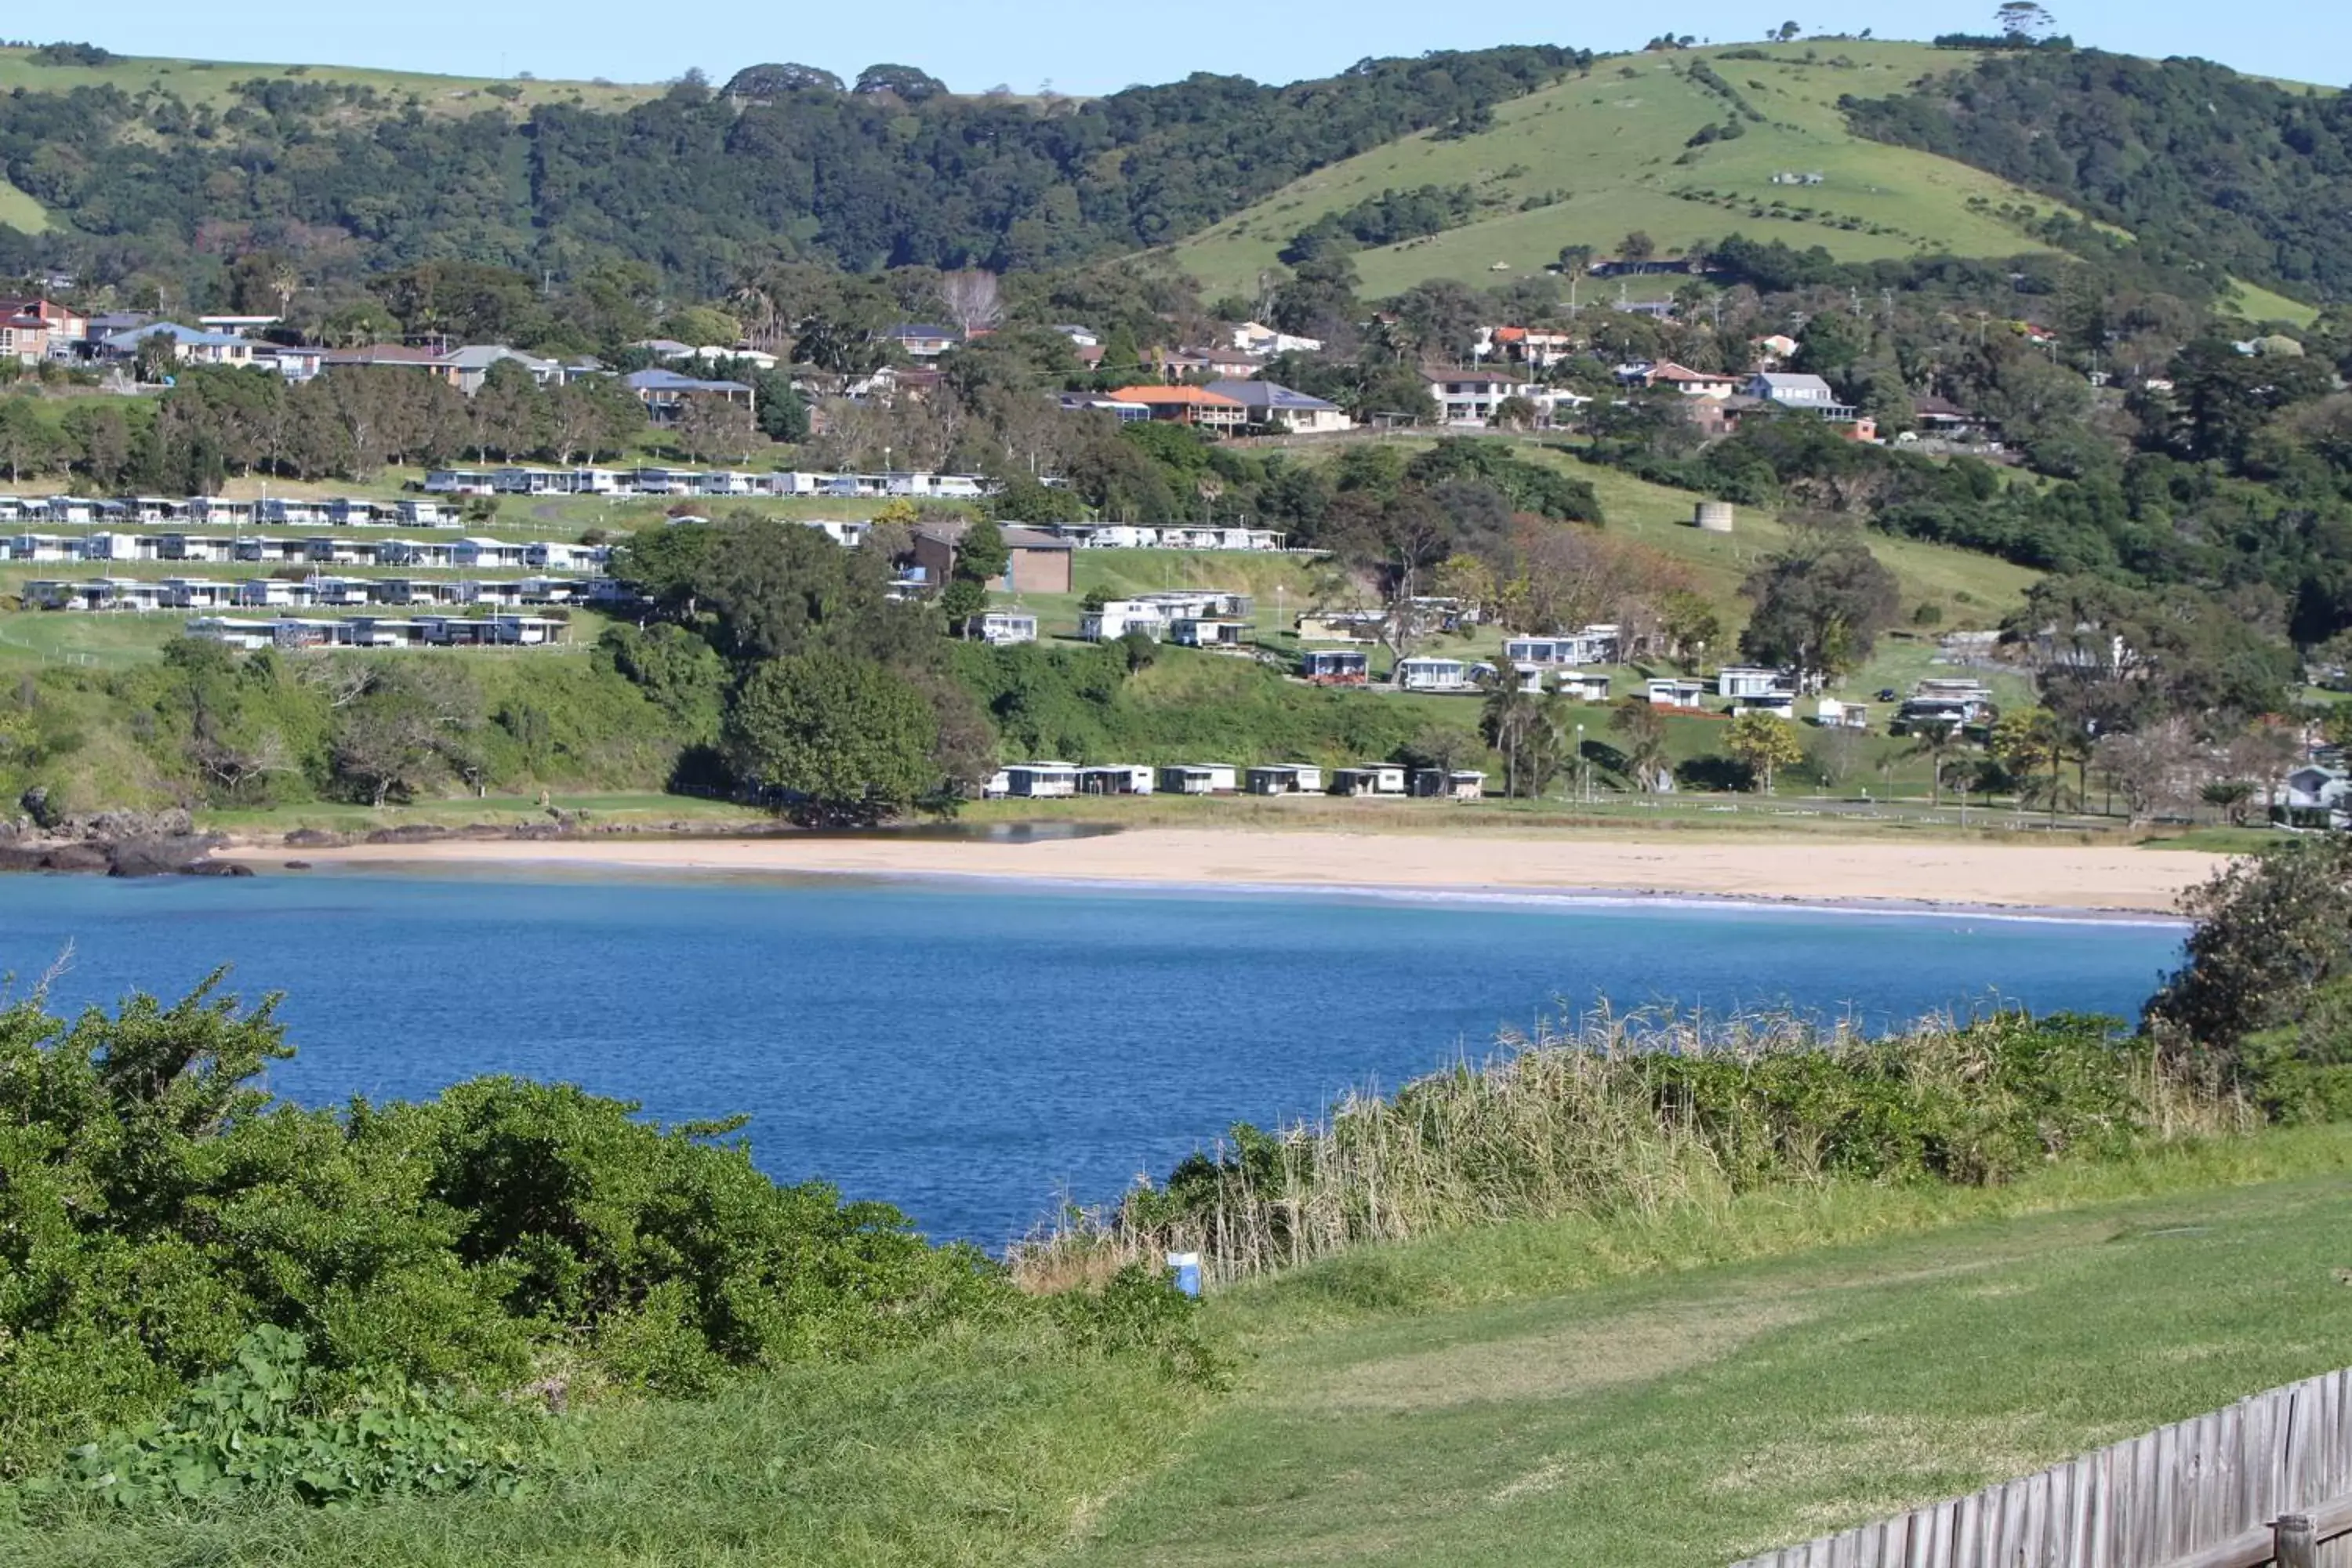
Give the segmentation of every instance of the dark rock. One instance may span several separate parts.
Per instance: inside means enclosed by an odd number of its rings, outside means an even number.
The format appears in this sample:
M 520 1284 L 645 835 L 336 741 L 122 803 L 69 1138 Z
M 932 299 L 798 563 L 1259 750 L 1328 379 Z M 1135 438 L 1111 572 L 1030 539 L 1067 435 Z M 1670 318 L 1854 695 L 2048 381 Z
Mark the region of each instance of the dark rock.
M 21 807 L 36 825 L 45 830 L 53 829 L 61 818 L 50 809 L 48 793 L 45 786 L 34 785 L 24 792 L 19 802 Z
M 109 875 L 124 878 L 152 877 L 184 873 L 204 861 L 217 841 L 207 836 L 184 835 L 163 837 L 126 839 L 104 845 L 101 849 Z
M 104 873 L 110 870 L 110 862 L 105 850 L 100 847 L 85 844 L 54 845 L 38 851 L 36 865 L 30 868 L 59 872 Z
M 288 848 L 329 848 L 341 847 L 350 840 L 347 835 L 317 828 L 303 828 L 289 832 L 283 837 L 282 845 Z
M 257 874 L 250 865 L 236 861 L 205 859 L 182 867 L 182 873 L 188 876 L 230 878 L 251 878 Z
M 292 859 L 283 862 L 283 868 L 290 870 L 308 870 L 312 868 L 312 863 L 305 860 Z
M 438 842 L 452 837 L 449 829 L 427 825 L 413 825 L 373 831 L 366 836 L 363 842 L 370 845 L 395 845 Z

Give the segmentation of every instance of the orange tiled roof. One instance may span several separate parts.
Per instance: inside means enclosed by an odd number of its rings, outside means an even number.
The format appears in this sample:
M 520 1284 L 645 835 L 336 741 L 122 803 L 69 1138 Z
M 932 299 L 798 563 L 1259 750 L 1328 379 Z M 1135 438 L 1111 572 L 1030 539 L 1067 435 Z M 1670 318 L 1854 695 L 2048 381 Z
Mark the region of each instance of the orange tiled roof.
M 1118 389 L 1108 395 L 1114 401 L 1150 405 L 1245 407 L 1239 400 L 1197 387 L 1137 385 Z

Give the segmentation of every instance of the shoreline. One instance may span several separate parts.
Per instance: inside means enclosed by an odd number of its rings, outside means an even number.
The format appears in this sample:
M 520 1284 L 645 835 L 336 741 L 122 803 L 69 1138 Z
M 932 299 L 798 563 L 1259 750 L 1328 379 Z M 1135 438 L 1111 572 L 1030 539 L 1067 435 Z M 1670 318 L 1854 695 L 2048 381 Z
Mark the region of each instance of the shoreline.
M 1570 837 L 1478 838 L 1430 835 L 1144 828 L 1111 835 L 1016 842 L 777 837 L 677 840 L 478 839 L 295 848 L 239 842 L 217 857 L 268 871 L 294 859 L 313 868 L 417 873 L 443 870 L 558 871 L 684 877 L 841 877 L 1017 884 L 1066 889 L 1508 902 L 1652 903 L 1675 900 L 1885 915 L 1967 913 L 2010 918 L 2179 920 L 2178 897 L 2229 863 L 2226 856 L 2099 846 L 2020 846 L 1875 840 L 1712 843 Z

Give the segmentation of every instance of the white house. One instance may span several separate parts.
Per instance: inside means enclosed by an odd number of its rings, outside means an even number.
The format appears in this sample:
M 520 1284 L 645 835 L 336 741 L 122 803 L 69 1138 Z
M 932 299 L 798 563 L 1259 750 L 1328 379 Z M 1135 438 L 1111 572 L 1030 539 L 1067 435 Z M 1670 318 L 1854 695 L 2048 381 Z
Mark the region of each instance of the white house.
M 1484 426 L 1490 423 L 1497 407 L 1509 398 L 1528 396 L 1535 384 L 1506 372 L 1483 369 L 1431 373 L 1424 376 L 1433 399 L 1438 403 L 1442 419 L 1448 424 Z
M 1823 728 L 1862 731 L 1867 729 L 1869 710 L 1867 704 L 1848 702 L 1827 697 L 1818 699 L 1816 716 L 1817 722 Z
M 1701 707 L 1706 694 L 1706 682 L 1691 678 L 1650 678 L 1644 683 L 1644 700 L 1654 706 L 1695 709 Z
M 1085 767 L 1078 771 L 1078 786 L 1080 793 L 1097 795 L 1148 795 L 1154 793 L 1157 771 L 1150 766 L 1137 764 L 1108 764 Z
M 1038 762 L 1009 765 L 1004 771 L 1010 795 L 1028 798 L 1061 798 L 1075 795 L 1077 791 L 1078 771 L 1075 765 L 1059 762 Z
M 1726 667 L 1718 672 L 1716 688 L 1716 696 L 1734 700 L 1771 695 L 1790 689 L 1788 676 L 1780 669 L 1758 667 Z
M 1354 428 L 1354 422 L 1338 405 L 1269 382 L 1234 379 L 1211 381 L 1206 389 L 1244 404 L 1249 426 L 1279 428 L 1294 434 L 1336 433 Z
M 1246 788 L 1252 795 L 1265 795 L 1321 793 L 1325 787 L 1322 770 L 1319 766 L 1300 764 L 1275 764 L 1249 768 L 1246 776 Z
M 1236 792 L 1239 782 L 1239 770 L 1233 764 L 1208 763 L 1163 766 L 1159 771 L 1157 784 L 1160 793 L 1197 795 Z
M 1328 790 L 1331 794 L 1349 796 L 1402 795 L 1407 791 L 1406 771 L 1400 764 L 1379 763 L 1332 770 Z

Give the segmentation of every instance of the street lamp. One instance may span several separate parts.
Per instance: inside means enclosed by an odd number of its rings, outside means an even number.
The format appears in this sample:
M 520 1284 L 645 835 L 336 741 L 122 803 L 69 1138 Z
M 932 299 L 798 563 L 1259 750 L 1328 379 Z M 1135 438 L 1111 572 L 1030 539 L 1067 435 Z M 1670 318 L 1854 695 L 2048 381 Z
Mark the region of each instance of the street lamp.
M 1576 724 L 1577 750 L 1580 770 L 1580 804 L 1590 804 L 1590 769 L 1584 745 L 1585 725 L 1580 721 Z

